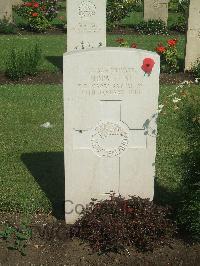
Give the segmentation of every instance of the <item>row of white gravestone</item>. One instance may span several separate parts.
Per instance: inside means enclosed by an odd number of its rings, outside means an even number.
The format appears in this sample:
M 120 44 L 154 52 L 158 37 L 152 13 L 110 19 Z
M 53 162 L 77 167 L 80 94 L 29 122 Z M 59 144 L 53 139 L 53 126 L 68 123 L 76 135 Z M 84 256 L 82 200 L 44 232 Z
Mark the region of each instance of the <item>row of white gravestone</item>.
M 73 0 L 75 1 L 67 0 L 67 37 L 68 51 L 87 49 L 97 47 L 102 47 L 106 46 L 106 0 L 97 1 L 91 0 Z M 168 4 L 169 0 L 144 0 L 144 20 L 157 19 L 163 20 L 167 25 L 168 15 Z
M 96 1 L 98 0 L 68 0 L 67 3 L 68 9 L 67 7 L 68 12 L 67 16 L 68 20 L 67 25 L 67 40 L 68 52 L 70 51 L 86 49 L 98 47 L 106 47 L 106 0 Z M 200 13 L 199 0 L 190 0 L 190 9 L 188 21 L 187 43 L 186 48 L 185 66 L 185 70 L 190 70 L 200 56 L 200 51 L 199 47 L 200 41 Z M 161 18 L 167 23 L 168 11 L 168 0 L 144 0 L 144 14 L 146 20 L 150 19 L 157 15 L 156 19 Z
M 156 121 L 158 105 L 160 62 L 159 56 L 155 53 L 137 49 L 119 48 L 108 48 L 104 47 L 106 43 L 106 1 L 82 0 L 68 0 L 68 53 L 64 54 L 64 118 L 65 174 L 65 210 L 67 223 L 73 223 L 78 217 L 78 208 L 87 206 L 92 197 L 99 200 L 107 198 L 109 193 L 113 191 L 126 197 L 133 195 L 153 199 L 154 191 L 155 162 L 156 150 Z
M 67 16 L 68 18 L 68 30 L 67 39 L 68 51 L 78 50 L 99 47 L 106 47 L 106 0 L 96 1 L 98 0 L 67 0 L 68 12 Z M 190 9 L 188 23 L 187 39 L 185 63 L 185 70 L 190 70 L 200 56 L 200 51 L 199 47 L 200 43 L 200 11 L 199 0 L 190 0 Z M 144 20 L 155 19 L 161 19 L 167 23 L 168 15 L 168 4 L 169 0 L 144 0 Z M 6 18 L 8 20 L 12 21 L 12 6 L 18 4 L 22 3 L 22 0 L 0 0 L 0 19 Z
M 187 41 L 186 47 L 185 66 L 185 70 L 191 70 L 191 69 L 196 63 L 199 58 L 200 60 L 200 48 L 199 50 L 200 44 L 200 5 L 199 0 L 190 0 L 189 15 L 188 20 Z M 151 19 L 160 19 L 166 23 L 167 25 L 168 15 L 168 6 L 169 0 L 144 0 L 144 19 L 147 21 Z
M 156 123 L 158 103 L 160 60 L 157 54 L 136 49 L 118 48 L 105 48 L 106 42 L 106 3 L 93 0 L 68 0 L 68 53 L 64 54 L 64 109 L 65 117 L 64 121 L 65 133 L 64 137 L 65 147 L 65 184 L 66 198 L 65 210 L 67 223 L 73 223 L 79 215 L 79 208 L 85 207 L 90 202 L 91 198 L 104 199 L 108 197 L 109 192 L 113 191 L 124 196 L 133 195 L 153 199 L 154 191 L 155 162 L 156 150 L 156 135 L 157 127 Z M 190 41 L 198 41 L 196 22 L 200 20 L 197 0 L 191 0 L 189 22 L 188 45 L 190 45 Z M 196 59 L 197 51 L 194 46 L 194 50 L 192 60 Z M 192 38 L 190 38 L 190 31 L 193 31 Z M 195 12 L 195 18 L 192 17 Z

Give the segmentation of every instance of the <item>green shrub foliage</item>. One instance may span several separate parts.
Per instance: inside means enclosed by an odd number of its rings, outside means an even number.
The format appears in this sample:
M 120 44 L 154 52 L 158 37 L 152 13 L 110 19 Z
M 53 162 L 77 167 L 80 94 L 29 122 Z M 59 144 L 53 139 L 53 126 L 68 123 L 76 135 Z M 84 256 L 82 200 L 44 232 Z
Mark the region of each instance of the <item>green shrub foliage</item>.
M 10 79 L 15 80 L 19 80 L 19 79 L 24 77 L 24 76 L 28 75 L 32 76 L 37 74 L 38 70 L 38 67 L 41 60 L 42 54 L 41 50 L 37 44 L 35 46 L 26 50 L 22 50 L 12 49 L 8 55 L 6 65 L 6 74 Z
M 117 26 L 120 21 L 128 15 L 134 8 L 135 4 L 135 0 L 108 0 L 107 3 L 107 25 L 108 29 L 112 29 L 113 27 Z
M 16 26 L 12 23 L 11 23 L 5 19 L 1 19 L 3 20 L 0 20 L 0 33 L 3 34 L 14 34 L 18 31 L 16 31 Z
M 196 63 L 192 69 L 192 72 L 196 81 L 196 83 L 200 83 L 200 58 Z
M 166 26 L 164 22 L 160 20 L 148 20 L 150 21 L 145 21 L 141 22 L 134 26 L 135 30 L 139 32 L 140 34 L 149 35 L 163 35 L 161 34 L 167 35 L 168 33 L 168 31 Z
M 178 213 L 178 221 L 181 227 L 185 230 L 190 233 L 193 238 L 194 239 L 200 241 L 200 184 L 196 184 L 197 188 L 196 191 L 190 190 L 185 194 L 185 198 Z
M 18 7 L 16 11 L 18 15 L 25 19 L 28 25 L 28 29 L 32 31 L 39 32 L 43 32 L 47 30 L 51 25 L 51 23 L 52 19 L 56 17 L 58 12 L 57 10 L 58 6 L 57 0 L 25 0 L 23 4 Z
M 199 101 L 199 97 L 189 96 L 183 100 L 184 110 L 180 118 L 183 124 L 182 128 L 187 134 L 187 141 L 186 146 L 188 147 L 184 153 L 181 158 L 182 164 L 181 166 L 183 171 L 182 178 L 182 200 L 180 205 L 178 209 L 178 222 L 180 226 L 196 240 L 200 241 L 200 162 L 200 124 Z
M 181 33 L 185 33 L 187 29 L 187 24 L 185 16 L 182 13 L 180 16 L 179 14 L 177 21 L 170 26 L 170 30 L 176 31 Z
M 113 251 L 118 252 L 125 249 L 128 246 L 134 246 L 141 251 L 148 251 L 161 244 L 166 243 L 175 232 L 177 227 L 167 218 L 169 214 L 169 210 L 154 204 L 147 199 L 143 199 L 135 197 L 131 197 L 127 200 L 120 196 L 118 197 L 111 195 L 111 199 L 100 202 L 92 201 L 88 207 L 83 212 L 82 216 L 72 227 L 72 235 L 81 239 L 88 241 L 91 247 L 94 251 L 103 252 Z
M 179 0 L 178 3 L 177 11 L 185 15 L 188 13 L 189 4 L 190 0 L 180 0 L 182 1 Z

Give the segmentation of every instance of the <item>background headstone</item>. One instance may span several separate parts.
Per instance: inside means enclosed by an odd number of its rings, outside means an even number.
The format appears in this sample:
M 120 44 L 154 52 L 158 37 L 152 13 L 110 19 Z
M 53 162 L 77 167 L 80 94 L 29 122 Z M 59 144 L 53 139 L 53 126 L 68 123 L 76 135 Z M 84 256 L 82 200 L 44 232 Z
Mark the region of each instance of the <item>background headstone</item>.
M 185 70 L 190 70 L 196 62 L 198 58 L 199 60 L 200 58 L 200 1 L 198 0 L 190 0 L 189 16 L 188 23 L 187 40 L 186 49 L 185 66 Z
M 106 46 L 106 0 L 67 0 L 67 52 L 71 51 L 91 48 L 102 47 Z
M 23 2 L 23 0 L 12 0 L 12 5 L 14 6 L 21 5 Z
M 168 4 L 169 0 L 144 0 L 144 19 L 145 21 L 152 20 L 161 20 L 167 24 L 168 18 Z
M 9 21 L 12 21 L 12 1 L 10 0 L 0 0 L 0 20 L 4 19 L 4 18 Z
M 73 223 L 77 218 L 81 207 L 89 203 L 91 198 L 104 199 L 111 190 L 124 196 L 133 195 L 153 199 L 154 191 L 154 179 L 156 147 L 156 118 L 158 101 L 160 60 L 158 55 L 154 53 L 135 49 L 115 48 L 103 48 L 64 54 L 64 108 L 65 118 L 64 122 L 65 132 L 64 140 L 65 148 L 66 208 L 66 223 Z M 155 61 L 155 65 L 150 76 L 146 74 L 142 68 L 144 58 L 148 60 Z

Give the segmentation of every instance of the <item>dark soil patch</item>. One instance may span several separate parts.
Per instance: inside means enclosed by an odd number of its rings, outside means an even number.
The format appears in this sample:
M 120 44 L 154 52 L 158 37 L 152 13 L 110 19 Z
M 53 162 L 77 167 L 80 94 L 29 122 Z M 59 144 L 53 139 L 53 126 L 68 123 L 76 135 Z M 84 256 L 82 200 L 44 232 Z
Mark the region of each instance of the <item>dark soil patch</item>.
M 29 84 L 27 85 L 34 84 L 63 84 L 63 73 L 61 72 L 52 73 L 50 72 L 42 72 L 35 76 L 28 76 L 23 78 L 18 81 L 13 81 L 6 77 L 4 73 L 0 73 L 0 85 L 7 84 Z M 179 73 L 173 74 L 161 73 L 160 78 L 160 84 L 163 85 L 169 85 L 178 84 L 184 81 L 194 82 L 194 79 L 191 73 Z
M 0 73 L 0 85 L 7 84 L 25 84 L 29 85 L 34 84 L 62 84 L 63 82 L 63 74 L 60 72 L 54 73 L 46 72 L 42 72 L 35 76 L 28 76 L 21 79 L 17 81 L 10 80 L 8 77 L 6 77 L 4 73 Z
M 185 81 L 194 82 L 194 78 L 192 74 L 190 73 L 184 73 L 183 72 L 174 74 L 161 73 L 160 78 L 160 84 L 163 85 L 173 85 L 181 83 Z
M 30 225 L 33 230 L 33 235 L 26 249 L 26 256 L 21 256 L 19 252 L 8 250 L 5 241 L 0 240 L 0 264 L 5 265 L 78 265 L 139 265 L 143 266 L 150 265 L 155 265 L 162 266 L 171 265 L 175 266 L 186 265 L 191 266 L 200 265 L 200 244 L 190 244 L 185 243 L 181 240 L 175 239 L 172 240 L 170 245 L 157 248 L 154 252 L 140 253 L 132 248 L 128 249 L 122 254 L 109 253 L 105 255 L 101 255 L 96 253 L 93 253 L 86 243 L 81 243 L 78 239 L 72 240 L 69 239 L 67 227 L 64 221 L 58 221 L 52 215 L 37 214 L 32 219 Z M 0 213 L 0 231 L 2 227 L 2 224 L 6 221 L 16 225 L 19 223 L 20 218 L 20 214 L 14 214 Z

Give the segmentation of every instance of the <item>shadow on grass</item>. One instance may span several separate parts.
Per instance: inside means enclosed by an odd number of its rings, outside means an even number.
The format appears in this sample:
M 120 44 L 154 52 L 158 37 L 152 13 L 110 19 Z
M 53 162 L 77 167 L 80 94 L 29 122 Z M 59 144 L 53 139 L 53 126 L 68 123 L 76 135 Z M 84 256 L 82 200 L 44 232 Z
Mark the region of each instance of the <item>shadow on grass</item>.
M 53 214 L 57 219 L 64 219 L 64 193 L 65 189 L 64 178 L 64 152 L 42 152 L 40 153 L 30 153 L 22 154 L 21 159 L 40 186 L 52 204 Z
M 62 72 L 63 72 L 63 57 L 61 56 L 47 56 L 46 59 L 55 66 Z
M 182 128 L 186 133 L 187 138 L 188 148 L 187 152 L 182 155 L 181 159 L 181 163 L 183 171 L 183 186 L 187 188 L 196 184 L 200 184 L 200 130 L 199 109 L 199 105 L 200 101 L 192 97 L 191 102 L 192 102 L 189 106 L 185 105 L 185 111 L 180 117 L 181 122 L 182 120 Z
M 184 72 L 185 62 L 183 58 L 179 58 L 178 61 L 179 70 L 180 72 Z
M 172 191 L 168 190 L 159 184 L 157 180 L 155 180 L 154 191 L 154 203 L 155 203 L 162 206 L 167 206 L 167 205 L 171 206 L 174 210 L 177 208 L 177 204 L 179 203 L 181 199 L 181 195 L 180 191 Z

